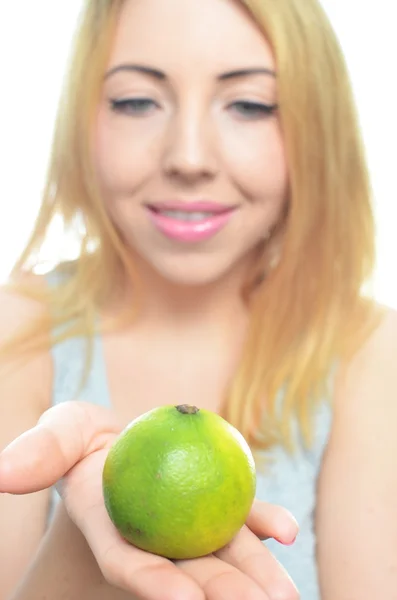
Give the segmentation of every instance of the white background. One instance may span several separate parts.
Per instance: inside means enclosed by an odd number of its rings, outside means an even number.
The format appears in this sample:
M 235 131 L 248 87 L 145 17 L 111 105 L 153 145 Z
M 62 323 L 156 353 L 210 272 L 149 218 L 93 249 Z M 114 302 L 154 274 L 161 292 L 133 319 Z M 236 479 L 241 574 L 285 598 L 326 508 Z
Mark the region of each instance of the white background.
M 0 8 L 0 281 L 4 279 L 17 254 L 21 249 L 36 215 L 44 179 L 55 112 L 70 41 L 80 5 L 80 0 L 57 2 L 53 0 L 19 0 L 19 2 L 3 2 Z M 375 194 L 375 209 L 378 226 L 378 261 L 375 283 L 375 292 L 379 300 L 397 308 L 397 276 L 395 264 L 397 257 L 397 183 L 396 179 L 397 165 L 397 36 L 395 32 L 395 0 L 379 0 L 375 3 L 365 3 L 360 0 L 323 0 L 341 41 L 349 66 L 357 101 Z

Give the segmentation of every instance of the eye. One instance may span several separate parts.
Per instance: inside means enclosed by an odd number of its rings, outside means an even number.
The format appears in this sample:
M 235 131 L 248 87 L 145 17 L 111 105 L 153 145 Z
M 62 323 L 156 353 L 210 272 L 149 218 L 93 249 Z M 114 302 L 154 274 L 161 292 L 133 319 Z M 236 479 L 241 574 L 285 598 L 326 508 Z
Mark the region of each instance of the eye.
M 149 113 L 154 109 L 158 107 L 157 103 L 153 100 L 149 98 L 143 97 L 139 97 L 135 98 L 111 99 L 110 102 L 111 109 L 115 112 L 135 116 L 145 115 Z
M 233 111 L 237 113 L 239 117 L 253 120 L 263 118 L 270 115 L 274 114 L 278 107 L 278 104 L 269 105 L 262 103 L 255 102 L 246 100 L 241 100 L 232 103 L 229 106 Z

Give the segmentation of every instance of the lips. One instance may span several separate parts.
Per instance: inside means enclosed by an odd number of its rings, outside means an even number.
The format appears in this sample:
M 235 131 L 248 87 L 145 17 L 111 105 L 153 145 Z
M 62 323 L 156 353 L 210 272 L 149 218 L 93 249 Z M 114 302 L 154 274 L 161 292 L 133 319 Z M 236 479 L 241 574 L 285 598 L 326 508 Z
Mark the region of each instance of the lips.
M 185 212 L 183 213 L 192 212 L 190 213 L 198 212 L 214 214 L 221 214 L 233 210 L 234 207 L 222 205 L 222 204 L 209 201 L 196 201 L 192 202 L 170 201 L 158 203 L 151 203 L 147 205 L 149 209 L 153 210 L 155 212 L 174 211 Z
M 227 225 L 235 211 L 235 207 L 229 207 L 216 203 L 205 201 L 197 202 L 165 202 L 147 205 L 147 209 L 151 220 L 154 225 L 162 234 L 171 239 L 182 242 L 198 242 L 211 238 Z

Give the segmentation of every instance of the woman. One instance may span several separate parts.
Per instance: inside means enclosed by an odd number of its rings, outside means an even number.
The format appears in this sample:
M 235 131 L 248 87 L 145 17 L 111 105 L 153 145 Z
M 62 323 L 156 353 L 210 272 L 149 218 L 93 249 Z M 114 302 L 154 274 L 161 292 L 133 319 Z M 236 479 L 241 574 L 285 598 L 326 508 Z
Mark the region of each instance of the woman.
M 395 505 L 397 478 L 391 459 L 395 455 L 396 315 L 365 298 L 360 291 L 372 271 L 374 238 L 368 178 L 346 70 L 334 33 L 316 0 L 144 0 L 86 1 L 59 114 L 46 191 L 34 232 L 1 299 L 3 354 L 1 446 L 18 439 L 0 455 L 0 490 L 14 495 L 0 497 L 1 563 L 8 566 L 1 580 L 6 595 L 21 581 L 13 599 L 60 598 L 222 599 L 297 598 L 296 590 L 275 557 L 293 577 L 304 600 L 391 599 L 397 586 Z M 155 406 L 187 402 L 221 413 L 247 437 L 258 460 L 258 499 L 272 504 L 256 503 L 245 526 L 230 546 L 211 557 L 174 564 L 122 543 L 107 518 L 101 495 L 101 471 L 107 450 L 125 423 Z M 81 241 L 77 260 L 60 264 L 44 278 L 33 274 L 33 266 L 53 216 L 58 214 Z M 62 501 L 54 508 L 48 488 L 59 481 Z M 301 529 L 295 543 L 297 525 L 280 504 L 297 517 Z M 43 537 L 49 511 L 56 510 Z

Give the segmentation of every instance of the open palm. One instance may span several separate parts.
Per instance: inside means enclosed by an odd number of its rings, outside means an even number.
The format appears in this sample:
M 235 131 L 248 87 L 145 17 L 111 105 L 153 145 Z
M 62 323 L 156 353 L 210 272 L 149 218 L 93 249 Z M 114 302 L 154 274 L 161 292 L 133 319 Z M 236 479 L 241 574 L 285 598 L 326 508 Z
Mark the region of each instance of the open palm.
M 122 428 L 112 411 L 90 404 L 76 401 L 62 404 L 44 413 L 37 426 L 14 441 L 0 456 L 0 492 L 23 494 L 41 490 L 56 484 L 70 517 L 85 537 L 105 578 L 110 584 L 132 593 L 143 600 L 240 600 L 270 600 L 275 597 L 290 600 L 298 599 L 298 594 L 288 575 L 259 539 L 274 537 L 282 543 L 290 543 L 298 533 L 295 522 L 288 512 L 280 507 L 255 502 L 246 524 L 228 545 L 213 555 L 185 561 L 171 561 L 136 548 L 121 538 L 109 518 L 104 504 L 102 490 L 102 470 L 109 449 Z

